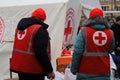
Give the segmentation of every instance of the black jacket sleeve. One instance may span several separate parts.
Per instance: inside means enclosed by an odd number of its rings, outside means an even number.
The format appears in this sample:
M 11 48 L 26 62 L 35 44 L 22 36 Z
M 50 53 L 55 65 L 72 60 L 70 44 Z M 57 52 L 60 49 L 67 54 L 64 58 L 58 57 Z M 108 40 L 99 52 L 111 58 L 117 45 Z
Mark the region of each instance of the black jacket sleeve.
M 120 47 L 120 34 L 119 36 L 120 32 L 120 25 L 116 24 L 114 24 L 111 26 L 111 30 L 114 32 L 115 42 L 116 47 Z
M 36 34 L 35 38 L 34 39 L 34 43 L 33 48 L 34 46 L 35 55 L 40 64 L 41 64 L 46 72 L 47 73 L 51 73 L 53 70 L 51 63 L 48 57 L 47 47 L 48 43 L 48 37 L 49 39 L 48 33 L 44 28 L 40 28 Z

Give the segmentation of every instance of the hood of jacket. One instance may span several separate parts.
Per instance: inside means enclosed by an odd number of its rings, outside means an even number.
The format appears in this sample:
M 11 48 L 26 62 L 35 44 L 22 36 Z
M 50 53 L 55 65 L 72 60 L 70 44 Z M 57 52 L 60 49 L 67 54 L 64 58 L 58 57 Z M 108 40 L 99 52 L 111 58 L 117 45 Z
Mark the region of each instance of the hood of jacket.
M 103 30 L 109 28 L 110 28 L 109 22 L 107 21 L 108 20 L 102 17 L 91 17 L 93 18 L 88 18 L 88 19 L 84 21 L 83 26 L 84 27 L 89 27 L 93 28 L 97 30 Z
M 40 20 L 40 19 L 35 18 L 31 17 L 27 18 L 25 18 L 21 19 L 17 26 L 17 29 L 22 31 L 31 26 L 31 25 L 38 24 L 42 25 L 43 28 L 47 29 L 49 25 L 48 25 Z

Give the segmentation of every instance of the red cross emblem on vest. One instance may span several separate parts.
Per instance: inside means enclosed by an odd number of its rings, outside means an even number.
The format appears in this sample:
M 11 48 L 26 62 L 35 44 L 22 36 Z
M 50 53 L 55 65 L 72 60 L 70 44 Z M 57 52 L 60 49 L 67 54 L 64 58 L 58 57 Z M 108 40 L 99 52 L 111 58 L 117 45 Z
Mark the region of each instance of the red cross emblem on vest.
M 105 44 L 107 41 L 107 37 L 106 33 L 105 33 L 102 31 L 96 31 L 93 35 L 93 41 L 96 45 L 101 46 L 105 45 Z
M 27 32 L 27 29 L 23 31 L 18 31 L 17 36 L 18 39 L 21 40 L 24 38 Z

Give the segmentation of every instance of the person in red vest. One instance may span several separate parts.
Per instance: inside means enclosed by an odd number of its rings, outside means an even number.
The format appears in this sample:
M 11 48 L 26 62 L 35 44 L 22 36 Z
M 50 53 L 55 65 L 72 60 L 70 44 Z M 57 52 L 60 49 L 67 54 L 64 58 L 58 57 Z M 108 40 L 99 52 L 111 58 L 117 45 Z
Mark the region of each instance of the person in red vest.
M 49 78 L 55 78 L 55 74 L 54 74 L 52 65 L 50 61 L 50 44 L 50 40 L 48 30 L 47 32 L 48 25 L 45 23 L 44 22 L 46 19 L 46 14 L 43 8 L 37 8 L 32 12 L 32 16 L 30 17 L 21 19 L 17 26 L 17 28 L 15 32 L 14 46 L 13 49 L 12 56 L 10 64 L 10 70 L 15 72 L 18 73 L 19 80 L 45 80 L 45 76 L 47 76 Z
M 75 75 L 77 75 L 77 79 L 75 80 L 110 80 L 110 60 L 109 53 L 113 52 L 115 47 L 115 42 L 113 34 L 114 33 L 110 30 L 108 21 L 104 18 L 104 15 L 102 10 L 98 8 L 95 8 L 90 11 L 89 18 L 86 20 L 85 21 L 83 26 L 80 30 L 76 40 L 76 42 L 74 46 L 74 50 L 72 60 L 71 68 L 71 72 Z

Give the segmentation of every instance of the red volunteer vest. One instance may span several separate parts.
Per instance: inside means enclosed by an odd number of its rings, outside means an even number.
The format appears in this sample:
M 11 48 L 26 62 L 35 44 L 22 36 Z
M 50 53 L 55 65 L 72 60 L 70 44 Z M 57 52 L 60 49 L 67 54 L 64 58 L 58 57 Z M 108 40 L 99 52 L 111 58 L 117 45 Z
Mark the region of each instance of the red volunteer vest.
M 108 29 L 106 29 L 102 31 L 97 31 L 89 27 L 85 27 L 87 28 L 82 29 L 82 32 L 83 38 L 85 42 L 85 50 L 83 54 L 83 57 L 80 63 L 79 68 L 79 72 L 85 74 L 110 74 L 110 64 L 109 53 L 108 53 L 110 48 L 110 44 L 112 40 L 112 32 Z
M 43 68 L 36 58 L 34 54 L 33 45 L 34 35 L 35 37 L 36 33 L 41 26 L 39 25 L 33 25 L 31 26 L 25 30 L 23 31 L 16 30 L 15 37 L 14 46 L 11 60 L 10 69 L 12 70 L 26 73 L 41 74 L 45 73 L 44 69 Z M 50 42 L 49 40 L 48 42 Z M 49 48 L 51 47 L 47 47 Z M 47 49 L 49 50 L 51 49 Z

